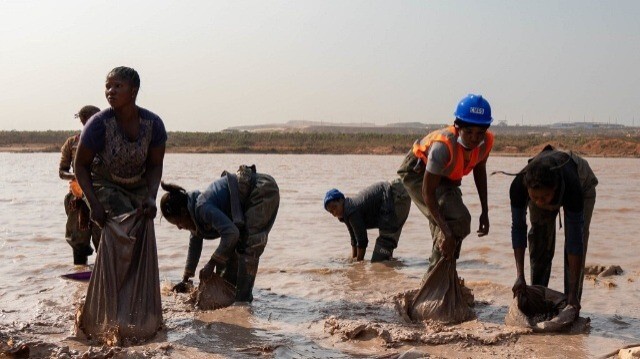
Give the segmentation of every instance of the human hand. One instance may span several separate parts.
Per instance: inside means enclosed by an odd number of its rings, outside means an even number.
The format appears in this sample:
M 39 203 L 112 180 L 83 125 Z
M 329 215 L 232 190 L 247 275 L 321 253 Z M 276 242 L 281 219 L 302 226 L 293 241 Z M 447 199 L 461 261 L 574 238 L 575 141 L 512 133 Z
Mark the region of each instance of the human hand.
M 477 232 L 478 236 L 478 237 L 482 237 L 488 234 L 489 232 L 489 226 L 490 228 L 488 213 L 484 212 L 483 212 L 482 213 L 479 220 L 479 228 Z
M 524 276 L 518 276 L 512 288 L 513 293 L 515 298 L 516 294 L 517 295 L 526 291 L 526 281 Z
M 143 203 L 142 204 L 141 208 L 142 214 L 144 214 L 147 218 L 152 219 L 156 218 L 157 210 L 156 203 L 155 199 L 151 197 L 147 197 Z
M 443 233 L 443 237 L 440 241 L 438 245 L 440 251 L 444 259 L 449 259 L 453 257 L 456 247 L 456 241 L 451 231 L 447 227 L 447 229 L 442 231 Z
M 200 281 L 203 281 L 209 279 L 213 274 L 215 270 L 215 262 L 214 262 L 210 260 L 200 271 L 199 273 L 199 277 Z
M 192 281 L 190 280 L 184 280 L 183 278 L 183 280 L 174 286 L 172 287 L 172 291 L 178 293 L 185 293 L 189 291 L 190 287 L 192 287 Z
M 90 205 L 90 217 L 92 222 L 94 222 L 101 230 L 104 226 L 106 221 L 106 213 L 104 209 L 104 208 L 100 202 L 97 202 Z

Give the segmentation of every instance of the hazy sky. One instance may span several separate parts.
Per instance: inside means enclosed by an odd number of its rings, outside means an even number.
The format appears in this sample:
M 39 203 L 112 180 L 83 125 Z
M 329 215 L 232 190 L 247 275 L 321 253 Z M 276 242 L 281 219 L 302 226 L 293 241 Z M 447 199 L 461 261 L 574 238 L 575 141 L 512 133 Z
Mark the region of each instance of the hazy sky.
M 0 0 L 0 130 L 78 129 L 79 123 L 72 116 L 84 104 L 107 106 L 103 91 L 105 77 L 111 68 L 122 65 L 134 67 L 142 77 L 138 104 L 162 116 L 168 131 L 217 131 L 232 126 L 301 120 L 386 123 L 415 121 L 431 123 L 449 123 L 458 100 L 468 93 L 481 93 L 490 101 L 495 119 L 513 123 L 539 124 L 563 121 L 598 121 L 640 125 L 640 1 L 294 1 L 57 1 Z

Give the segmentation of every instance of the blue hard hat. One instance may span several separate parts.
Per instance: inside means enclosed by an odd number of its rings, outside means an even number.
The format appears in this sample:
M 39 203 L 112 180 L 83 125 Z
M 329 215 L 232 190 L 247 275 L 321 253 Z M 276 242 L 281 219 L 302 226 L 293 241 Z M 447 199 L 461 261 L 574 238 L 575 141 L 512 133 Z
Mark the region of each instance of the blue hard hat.
M 491 108 L 489 102 L 480 95 L 469 94 L 458 103 L 456 110 L 454 114 L 456 118 L 466 123 L 484 126 L 488 126 L 492 123 L 493 119 L 491 115 Z
M 343 199 L 345 198 L 344 194 L 337 189 L 334 188 L 326 192 L 324 200 L 324 207 L 326 211 L 327 207 L 327 206 L 329 202 L 336 200 Z

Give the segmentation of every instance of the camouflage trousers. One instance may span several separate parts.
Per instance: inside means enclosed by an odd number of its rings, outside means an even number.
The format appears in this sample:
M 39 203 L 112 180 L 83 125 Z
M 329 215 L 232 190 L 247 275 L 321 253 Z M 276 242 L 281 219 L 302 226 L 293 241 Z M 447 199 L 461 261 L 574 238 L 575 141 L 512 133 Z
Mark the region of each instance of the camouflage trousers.
M 419 159 L 409 152 L 398 170 L 401 180 L 413 202 L 428 220 L 432 239 L 432 251 L 429 261 L 429 267 L 427 273 L 431 272 L 435 265 L 442 256 L 442 254 L 438 246 L 440 242 L 444 240 L 444 234 L 433 218 L 422 196 L 422 189 L 425 166 L 419 162 Z M 471 232 L 471 215 L 462 200 L 462 194 L 460 188 L 454 185 L 441 185 L 436 190 L 436 199 L 441 213 L 452 232 L 457 243 L 455 254 L 455 258 L 459 259 L 462 241 Z
M 256 173 L 255 187 L 251 191 L 244 207 L 245 226 L 241 231 L 240 240 L 233 254 L 229 257 L 223 278 L 236 286 L 236 301 L 251 302 L 253 298 L 252 291 L 257 273 L 260 258 L 267 244 L 269 234 L 275 221 L 279 207 L 279 189 L 273 177 L 266 174 Z
M 402 230 L 410 211 L 411 199 L 400 179 L 391 181 L 389 200 L 392 202 L 389 213 L 382 216 L 379 228 L 379 235 L 377 238 L 371 260 L 373 262 L 388 260 L 393 257 L 393 251 L 397 248 Z

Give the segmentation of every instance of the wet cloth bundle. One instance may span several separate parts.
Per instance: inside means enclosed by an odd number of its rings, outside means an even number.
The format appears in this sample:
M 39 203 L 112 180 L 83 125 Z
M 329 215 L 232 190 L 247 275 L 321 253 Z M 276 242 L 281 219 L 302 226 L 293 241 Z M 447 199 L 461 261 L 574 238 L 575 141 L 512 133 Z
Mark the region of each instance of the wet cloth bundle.
M 89 285 L 85 302 L 78 310 L 76 321 L 77 334 L 83 333 L 91 339 L 109 345 L 121 345 L 130 342 L 138 342 L 153 337 L 162 325 L 162 313 L 156 243 L 153 221 L 133 211 L 107 220 L 101 236 L 100 247 Z
M 473 302 L 473 295 L 463 285 L 457 274 L 455 259 L 440 259 L 436 264 L 432 271 L 428 272 L 423 280 L 421 287 L 409 306 L 407 311 L 410 318 L 414 321 L 432 320 L 438 322 L 450 324 L 463 322 L 474 318 L 475 314 L 473 310 L 470 306 Z
M 505 319 L 505 324 L 511 326 L 529 328 L 536 332 L 556 332 L 566 330 L 573 326 L 577 319 L 584 319 L 576 323 L 585 327 L 588 323 L 588 319 L 578 318 L 576 308 L 567 304 L 567 298 L 563 293 L 538 285 L 531 286 L 527 286 L 525 291 L 515 296 Z

